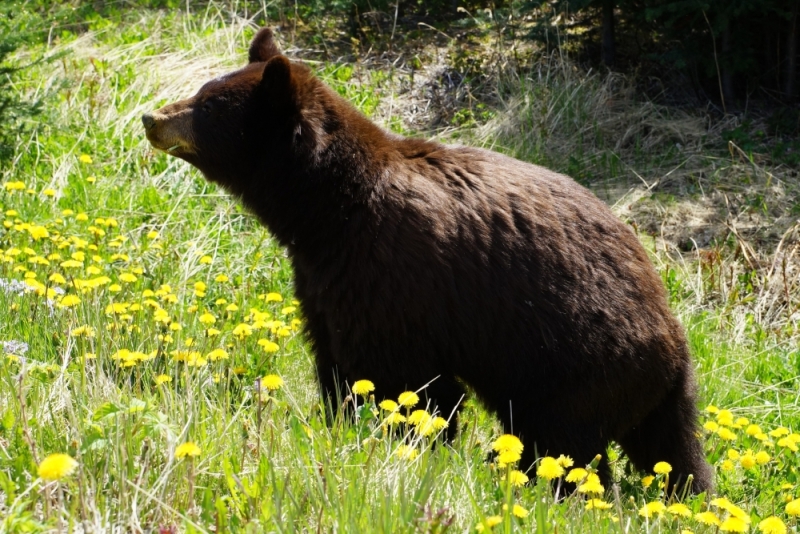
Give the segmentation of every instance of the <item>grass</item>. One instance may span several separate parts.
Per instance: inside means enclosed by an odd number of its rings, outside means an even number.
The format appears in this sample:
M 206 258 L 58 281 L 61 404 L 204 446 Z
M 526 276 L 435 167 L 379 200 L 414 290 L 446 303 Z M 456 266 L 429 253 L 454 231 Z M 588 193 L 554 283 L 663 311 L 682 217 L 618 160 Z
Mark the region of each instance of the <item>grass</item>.
M 717 494 L 686 499 L 688 518 L 647 503 L 675 504 L 659 487 L 663 474 L 645 486 L 641 473 L 630 473 L 616 448 L 607 451 L 619 479 L 588 509 L 584 493 L 563 497 L 563 485 L 529 471 L 527 484 L 511 485 L 514 462 L 504 468 L 488 458 L 500 430 L 495 420 L 470 398 L 457 422 L 460 431 L 449 445 L 419 426 L 401 422 L 387 432 L 379 383 L 372 396 L 349 395 L 356 417 L 323 424 L 310 354 L 293 301 L 290 265 L 284 252 L 255 220 L 187 165 L 150 149 L 138 123 L 142 113 L 192 93 L 202 82 L 241 64 L 255 26 L 214 3 L 190 17 L 178 10 L 93 19 L 82 33 L 63 32 L 49 53 L 66 52 L 56 65 L 35 65 L 17 90 L 45 97 L 41 128 L 17 141 L 17 155 L 1 180 L 0 333 L 3 349 L 0 378 L 0 530 L 9 532 L 82 531 L 267 531 L 428 532 L 492 530 L 551 532 L 717 532 L 718 526 L 701 523 L 707 510 L 734 529 L 737 514 L 754 531 L 762 519 L 774 515 L 796 533 L 798 516 L 787 513 L 786 502 L 799 498 L 800 382 L 796 232 L 789 223 L 782 241 L 762 247 L 742 231 L 685 254 L 667 232 L 653 232 L 630 205 L 669 210 L 651 194 L 653 180 L 670 181 L 672 135 L 659 132 L 667 110 L 634 102 L 620 84 L 595 75 L 581 78 L 546 58 L 525 78 L 506 77 L 498 95 L 518 94 L 518 101 L 500 99 L 482 127 L 455 133 L 570 172 L 603 195 L 619 183 L 591 178 L 641 175 L 648 185 L 637 189 L 625 181 L 614 209 L 634 223 L 664 278 L 675 309 L 686 326 L 698 370 L 703 406 L 715 405 L 703 414 L 705 447 L 717 473 Z M 319 75 L 366 112 L 381 117 L 404 96 L 395 90 L 403 73 L 344 63 L 314 63 Z M 762 184 L 776 169 L 704 152 L 709 147 L 674 126 L 687 144 L 698 141 L 690 161 L 717 161 L 716 177 L 724 186 L 734 174 Z M 74 472 L 59 479 L 39 466 L 52 453 L 67 453 L 78 462 Z M 769 460 L 750 466 L 747 451 L 768 453 Z M 180 456 L 186 442 L 200 448 L 197 456 Z M 44 51 L 33 46 L 19 53 L 33 57 Z M 682 199 L 680 186 L 660 192 Z M 405 132 L 402 121 L 389 117 L 385 122 Z M 616 108 L 605 105 L 611 97 L 622 99 Z M 680 115 L 675 124 L 691 123 L 692 117 Z M 418 406 L 394 412 L 409 417 Z M 713 499 L 723 495 L 739 508 Z

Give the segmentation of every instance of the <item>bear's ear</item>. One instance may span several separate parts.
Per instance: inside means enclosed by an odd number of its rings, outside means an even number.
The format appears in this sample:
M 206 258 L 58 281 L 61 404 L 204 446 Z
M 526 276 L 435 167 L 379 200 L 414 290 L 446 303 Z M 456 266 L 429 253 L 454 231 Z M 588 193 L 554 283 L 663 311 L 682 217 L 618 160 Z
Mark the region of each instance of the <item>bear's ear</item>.
M 261 88 L 273 105 L 279 105 L 288 103 L 292 97 L 293 85 L 291 67 L 290 61 L 284 55 L 277 55 L 268 60 L 264 68 L 261 84 Z
M 249 48 L 249 63 L 260 62 L 265 62 L 277 55 L 280 55 L 280 51 L 273 39 L 273 31 L 269 28 L 262 28 L 255 36 Z

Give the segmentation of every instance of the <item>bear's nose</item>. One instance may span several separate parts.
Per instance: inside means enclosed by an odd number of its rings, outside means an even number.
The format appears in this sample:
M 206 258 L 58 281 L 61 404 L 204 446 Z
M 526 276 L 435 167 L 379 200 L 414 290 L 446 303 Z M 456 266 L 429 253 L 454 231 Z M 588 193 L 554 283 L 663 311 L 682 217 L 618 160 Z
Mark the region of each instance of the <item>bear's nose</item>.
M 152 128 L 155 124 L 155 120 L 152 114 L 151 113 L 147 113 L 142 116 L 142 122 L 146 130 L 148 130 Z

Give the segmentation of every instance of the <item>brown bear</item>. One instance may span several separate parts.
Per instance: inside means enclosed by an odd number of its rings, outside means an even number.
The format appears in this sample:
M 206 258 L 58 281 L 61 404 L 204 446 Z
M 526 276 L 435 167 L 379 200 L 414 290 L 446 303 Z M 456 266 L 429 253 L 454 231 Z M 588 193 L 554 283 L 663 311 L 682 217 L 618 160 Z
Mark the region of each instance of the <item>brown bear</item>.
M 338 384 L 369 378 L 386 398 L 431 382 L 425 393 L 445 415 L 458 406 L 467 386 L 525 443 L 524 466 L 530 465 L 538 454 L 571 455 L 578 465 L 588 463 L 614 439 L 637 468 L 650 471 L 659 460 L 673 465 L 672 482 L 694 475 L 693 492 L 711 489 L 712 475 L 697 437 L 694 372 L 682 327 L 669 309 L 662 282 L 634 233 L 590 192 L 566 176 L 486 150 L 402 137 L 379 128 L 315 77 L 307 66 L 282 56 L 269 29 L 262 29 L 251 42 L 248 66 L 205 83 L 196 95 L 142 116 L 148 139 L 154 147 L 186 161 L 241 200 L 287 249 L 294 269 L 295 288 L 315 355 L 317 376 L 324 396 L 336 398 Z

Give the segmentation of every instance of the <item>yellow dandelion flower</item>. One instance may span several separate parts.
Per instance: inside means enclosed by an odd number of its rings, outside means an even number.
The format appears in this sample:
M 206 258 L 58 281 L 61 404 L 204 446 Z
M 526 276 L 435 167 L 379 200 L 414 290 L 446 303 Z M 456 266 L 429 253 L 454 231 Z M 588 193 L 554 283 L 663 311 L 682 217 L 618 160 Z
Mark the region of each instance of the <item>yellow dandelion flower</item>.
M 119 274 L 119 277 L 120 281 L 128 283 L 133 283 L 137 281 L 138 279 L 134 274 L 126 272 Z
M 669 463 L 661 461 L 655 464 L 653 471 L 657 474 L 667 474 L 672 471 L 672 467 Z
M 800 498 L 791 501 L 786 504 L 785 509 L 786 514 L 792 516 L 800 516 Z
M 570 470 L 565 479 L 567 482 L 576 483 L 582 482 L 588 475 L 587 469 L 577 467 Z
M 713 433 L 718 431 L 719 429 L 719 425 L 714 421 L 707 421 L 703 426 L 703 428 L 709 432 Z
M 655 477 L 651 475 L 650 475 L 643 477 L 641 480 L 642 486 L 645 488 L 649 488 L 652 484 L 652 483 L 655 479 Z
M 490 529 L 499 524 L 502 523 L 502 518 L 499 516 L 490 516 L 485 518 L 483 522 L 477 524 L 475 528 L 479 532 L 483 532 L 487 525 L 489 529 Z
M 499 467 L 502 468 L 506 467 L 507 465 L 515 463 L 520 460 L 521 456 L 517 453 L 513 451 L 504 451 L 498 455 L 496 459 Z
M 266 351 L 264 352 L 272 353 L 276 352 L 281 348 L 278 344 L 270 340 L 266 339 L 259 339 L 257 343 Z
M 66 295 L 62 297 L 58 303 L 58 307 L 72 307 L 81 303 L 80 298 L 75 295 Z
M 227 311 L 232 313 L 238 311 L 239 309 L 238 305 L 231 303 L 225 308 L 226 310 Z
M 730 410 L 724 409 L 719 411 L 716 415 L 717 422 L 721 425 L 730 426 L 734 424 L 733 414 Z
M 170 376 L 163 374 L 159 374 L 161 375 L 156 376 L 154 380 L 156 384 L 157 385 L 161 385 L 165 383 L 168 383 L 172 381 L 172 379 Z
M 727 452 L 727 456 L 730 460 L 734 461 L 738 460 L 741 456 L 739 452 L 734 449 L 729 449 Z
M 414 425 L 418 425 L 423 424 L 430 421 L 431 417 L 426 410 L 419 409 L 413 411 L 408 418 L 408 423 Z
M 398 404 L 405 407 L 413 407 L 420 401 L 418 396 L 415 392 L 407 391 L 400 394 L 398 398 Z
M 219 274 L 214 277 L 215 282 L 221 283 L 228 282 L 229 280 L 228 276 L 224 274 Z
M 559 464 L 560 465 L 566 469 L 571 467 L 574 465 L 574 461 L 571 457 L 561 454 L 556 460 Z
M 432 423 L 435 430 L 441 430 L 448 427 L 449 425 L 448 421 L 442 417 L 438 416 L 434 418 Z
M 654 501 L 644 505 L 639 511 L 639 515 L 646 518 L 650 518 L 656 515 L 662 515 L 666 509 L 666 507 L 663 502 L 659 501 Z
M 721 465 L 721 470 L 724 471 L 729 471 L 733 470 L 735 466 L 731 460 L 724 460 Z
M 492 444 L 493 450 L 499 453 L 506 451 L 513 451 L 520 455 L 524 448 L 523 444 L 516 436 L 509 434 L 504 434 L 496 439 Z
M 198 319 L 202 324 L 206 325 L 210 325 L 215 323 L 216 322 L 216 318 L 210 313 L 206 312 L 199 316 Z
M 77 461 L 67 454 L 59 453 L 55 453 L 47 456 L 38 466 L 38 476 L 44 480 L 53 481 L 59 480 L 70 475 L 78 465 Z
M 714 414 L 719 412 L 720 411 L 719 408 L 714 405 L 709 405 L 705 408 L 705 412 Z
M 549 480 L 563 476 L 564 472 L 564 469 L 555 458 L 547 456 L 542 458 L 536 472 L 537 476 L 544 479 Z
M 252 327 L 245 323 L 239 323 L 233 330 L 233 335 L 241 339 L 248 336 L 252 335 L 253 331 Z
M 93 162 L 92 157 L 86 154 L 81 154 L 79 157 L 79 161 L 82 163 L 86 164 L 90 164 Z
M 737 437 L 735 433 L 724 427 L 720 427 L 717 433 L 721 439 L 729 441 L 733 441 L 737 439 Z
M 353 393 L 360 395 L 365 396 L 374 391 L 375 387 L 371 381 L 367 380 L 358 380 L 353 384 L 352 389 Z
M 676 503 L 667 507 L 666 511 L 673 515 L 689 518 L 693 517 L 692 516 L 692 511 L 685 505 L 681 503 Z
M 396 411 L 389 414 L 384 420 L 384 424 L 390 426 L 406 422 L 406 417 Z
M 773 437 L 777 438 L 788 435 L 790 434 L 790 430 L 784 427 L 779 427 L 769 432 L 769 435 Z
M 719 526 L 721 523 L 720 519 L 712 512 L 706 511 L 694 515 L 694 519 L 702 524 Z
M 268 302 L 274 301 L 275 302 L 283 302 L 283 298 L 279 293 L 271 292 L 265 296 L 265 301 Z
M 409 460 L 413 460 L 418 456 L 419 452 L 416 448 L 406 444 L 402 444 L 396 449 L 395 453 L 399 458 Z
M 747 453 L 740 458 L 740 462 L 741 466 L 745 469 L 750 469 L 756 466 L 757 462 L 755 457 L 752 453 L 748 451 Z
M 769 454 L 765 451 L 759 451 L 755 456 L 755 460 L 759 465 L 763 465 L 769 462 L 771 458 Z
M 48 188 L 46 190 L 45 188 L 42 192 L 43 195 L 49 197 L 54 197 L 57 193 L 54 189 Z
M 512 514 L 517 517 L 522 519 L 526 518 L 529 514 L 529 511 L 520 505 L 518 504 L 514 504 L 512 508 Z
M 380 408 L 386 411 L 392 412 L 398 409 L 398 404 L 392 400 L 387 399 L 382 401 L 379 405 Z
M 796 441 L 792 440 L 788 436 L 782 438 L 777 441 L 777 445 L 781 447 L 787 448 L 793 452 L 798 452 L 798 447 Z
M 783 521 L 779 518 L 775 516 L 771 516 L 764 519 L 758 523 L 758 527 L 760 531 L 764 534 L 787 534 L 787 528 Z
M 222 349 L 218 348 L 209 352 L 206 356 L 207 359 L 211 361 L 216 361 L 224 359 L 228 359 L 229 357 L 228 353 Z
M 274 374 L 269 374 L 262 378 L 261 382 L 262 386 L 266 388 L 271 391 L 277 390 L 281 388 L 284 383 L 283 379 L 279 376 Z
M 734 424 L 740 428 L 745 426 L 749 424 L 749 420 L 744 417 L 740 417 L 735 420 Z
M 585 482 L 578 487 L 578 492 L 581 493 L 602 494 L 605 490 L 600 481 L 598 475 L 594 473 L 590 473 L 587 477 Z
M 517 470 L 510 471 L 508 479 L 511 485 L 518 487 L 526 484 L 529 480 L 528 476 L 521 471 Z M 505 476 L 501 480 L 505 481 Z
M 297 306 L 288 306 L 283 308 L 282 308 L 280 313 L 283 315 L 288 315 L 295 312 L 297 308 L 295 307 Z
M 194 457 L 199 456 L 202 452 L 200 448 L 193 442 L 185 442 L 177 447 L 175 451 L 175 458 Z
M 91 184 L 92 184 L 96 182 L 96 177 L 94 176 L 88 176 L 85 181 Z
M 606 510 L 611 509 L 613 505 L 601 499 L 591 498 L 593 499 L 588 499 L 585 508 L 588 510 L 596 509 L 601 510 Z
M 746 522 L 739 518 L 731 516 L 726 519 L 719 527 L 720 530 L 724 532 L 745 532 L 749 529 L 747 522 Z

